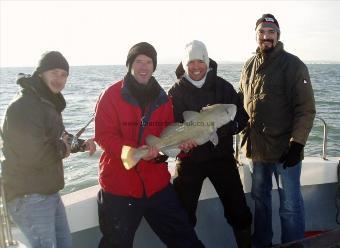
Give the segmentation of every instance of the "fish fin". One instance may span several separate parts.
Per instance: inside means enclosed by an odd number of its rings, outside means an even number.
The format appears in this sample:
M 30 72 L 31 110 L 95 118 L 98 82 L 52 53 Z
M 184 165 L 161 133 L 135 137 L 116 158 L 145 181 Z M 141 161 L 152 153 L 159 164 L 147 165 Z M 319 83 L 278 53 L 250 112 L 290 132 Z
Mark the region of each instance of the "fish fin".
M 213 132 L 210 138 L 210 140 L 214 145 L 215 147 L 217 145 L 219 140 L 216 132 Z
M 231 120 L 235 120 L 234 119 L 236 115 L 237 110 L 237 106 L 234 104 L 225 104 L 226 109 L 228 114 L 229 114 Z
M 199 111 L 202 112 L 209 111 L 210 109 L 214 107 L 214 105 L 208 105 L 204 107 L 201 107 L 203 108 Z
M 184 121 L 189 121 L 194 119 L 198 119 L 200 114 L 198 112 L 192 111 L 184 111 L 183 114 Z
M 163 130 L 160 136 L 161 138 L 165 136 L 172 135 L 173 135 L 173 134 L 178 132 L 178 128 L 184 125 L 181 123 L 172 123 Z
M 163 150 L 162 149 L 162 153 L 163 153 L 168 156 L 171 157 L 175 157 L 180 153 L 180 149 L 177 147 L 173 147 L 171 148 L 167 148 Z
M 161 139 L 153 135 L 148 135 L 146 138 L 146 144 L 150 146 L 159 147 L 156 145 L 161 143 Z

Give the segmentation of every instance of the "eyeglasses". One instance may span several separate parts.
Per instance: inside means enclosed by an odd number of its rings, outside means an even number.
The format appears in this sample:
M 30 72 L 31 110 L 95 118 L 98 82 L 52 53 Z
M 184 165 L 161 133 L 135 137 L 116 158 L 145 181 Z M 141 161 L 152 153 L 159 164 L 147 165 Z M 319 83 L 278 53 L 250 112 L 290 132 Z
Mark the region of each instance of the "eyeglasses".
M 274 29 L 266 30 L 260 29 L 257 31 L 257 35 L 273 35 L 278 32 Z

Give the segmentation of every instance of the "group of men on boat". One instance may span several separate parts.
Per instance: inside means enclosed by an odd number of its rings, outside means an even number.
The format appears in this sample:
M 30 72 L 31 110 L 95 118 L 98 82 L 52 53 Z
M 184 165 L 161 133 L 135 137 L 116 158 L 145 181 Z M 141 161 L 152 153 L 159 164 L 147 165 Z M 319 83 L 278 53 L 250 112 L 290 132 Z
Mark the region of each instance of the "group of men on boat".
M 2 128 L 4 160 L 2 164 L 2 175 L 10 214 L 13 220 L 23 232 L 32 247 L 72 247 L 72 241 L 64 206 L 58 193 L 64 186 L 63 159 L 75 152 L 84 151 L 95 152 L 97 143 L 103 150 L 99 163 L 99 181 L 101 188 L 97 197 L 99 221 L 102 237 L 99 244 L 101 248 L 132 247 L 135 233 L 143 217 L 161 240 L 168 247 L 205 247 L 195 232 L 197 206 L 203 183 L 207 177 L 212 182 L 224 208 L 224 215 L 233 230 L 238 248 L 262 248 L 272 246 L 272 209 L 271 204 L 272 174 L 276 178 L 280 200 L 281 238 L 282 243 L 304 238 L 304 206 L 300 188 L 301 162 L 303 158 L 303 149 L 312 126 L 315 115 L 315 105 L 312 87 L 307 67 L 299 58 L 285 51 L 280 39 L 280 29 L 277 19 L 271 14 L 265 14 L 256 21 L 255 29 L 258 46 L 255 54 L 244 65 L 240 79 L 239 91 L 217 74 L 217 63 L 208 56 L 208 50 L 203 42 L 194 40 L 186 45 L 181 62 L 176 69 L 177 80 L 167 94 L 153 75 L 157 65 L 157 53 L 154 47 L 146 42 L 137 43 L 129 50 L 126 62 L 127 72 L 124 78 L 105 89 L 98 98 L 95 113 L 95 134 L 93 139 L 84 140 L 78 139 L 65 131 L 61 113 L 66 106 L 62 91 L 69 75 L 69 64 L 60 52 L 54 51 L 44 53 L 32 75 L 21 75 L 17 82 L 23 89 L 8 106 Z M 200 146 L 196 139 L 188 139 L 179 146 L 181 152 L 176 156 L 177 175 L 172 185 L 167 167 L 167 156 L 161 153 L 157 147 L 146 145 L 146 136 L 151 135 L 160 136 L 163 130 L 172 123 L 184 121 L 183 113 L 187 111 L 199 111 L 204 107 L 215 104 L 236 104 L 237 110 L 235 119 L 216 130 L 218 143 L 207 142 Z M 252 181 L 252 194 L 255 204 L 254 219 L 246 201 L 234 156 L 233 135 L 242 133 L 242 146 L 251 163 Z M 122 162 L 123 151 L 130 148 L 144 148 L 149 150 L 133 168 L 126 168 Z

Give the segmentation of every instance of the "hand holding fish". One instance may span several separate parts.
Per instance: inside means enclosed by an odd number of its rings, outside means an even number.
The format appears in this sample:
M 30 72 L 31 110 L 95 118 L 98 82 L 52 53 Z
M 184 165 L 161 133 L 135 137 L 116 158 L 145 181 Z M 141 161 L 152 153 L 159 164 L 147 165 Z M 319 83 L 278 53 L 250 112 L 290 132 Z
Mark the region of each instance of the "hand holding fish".
M 158 137 L 149 134 L 146 138 L 146 147 L 135 148 L 123 145 L 121 154 L 121 158 L 124 166 L 127 170 L 133 168 L 141 158 L 149 158 L 149 155 L 154 155 L 153 151 L 149 152 L 148 147 L 153 147 L 157 149 L 157 155 L 159 150 L 164 154 L 170 157 L 175 157 L 180 151 L 180 149 L 188 150 L 198 145 L 201 145 L 207 142 L 211 142 L 216 146 L 218 143 L 217 129 L 234 119 L 237 108 L 235 104 L 216 104 L 203 108 L 200 112 L 186 111 L 183 113 L 184 123 L 174 123 L 166 127 Z
M 156 147 L 144 145 L 140 147 L 140 148 L 144 149 L 148 149 L 148 150 L 147 154 L 142 157 L 142 159 L 147 161 L 153 159 L 157 157 L 159 153 L 159 149 L 156 148 Z
M 190 139 L 186 141 L 181 144 L 180 144 L 178 148 L 183 151 L 187 153 L 188 152 L 192 149 L 198 146 L 197 142 L 193 139 Z

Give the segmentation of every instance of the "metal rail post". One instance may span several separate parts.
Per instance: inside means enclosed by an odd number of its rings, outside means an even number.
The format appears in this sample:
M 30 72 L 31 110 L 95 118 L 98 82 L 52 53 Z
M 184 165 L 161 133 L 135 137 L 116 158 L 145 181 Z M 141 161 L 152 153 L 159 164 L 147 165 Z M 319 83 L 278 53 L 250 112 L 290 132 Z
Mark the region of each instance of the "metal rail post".
M 8 211 L 6 202 L 5 195 L 2 178 L 0 176 L 0 221 L 1 219 L 0 228 L 0 241 L 1 247 L 14 247 L 18 245 L 18 242 L 14 241 L 12 236 L 11 227 L 9 219 Z
M 7 206 L 3 181 L 1 174 L 2 170 L 2 159 L 3 161 L 2 147 L 3 137 L 1 127 L 0 130 L 0 241 L 1 247 L 14 247 L 18 245 L 18 242 L 14 241 L 12 235 Z
M 326 121 L 322 118 L 318 116 L 314 117 L 322 122 L 323 126 L 323 135 L 322 154 L 322 158 L 323 160 L 327 160 L 327 149 L 328 131 L 328 127 Z M 240 160 L 240 148 L 239 144 L 240 140 L 240 134 L 236 134 L 238 135 L 234 135 L 234 140 L 233 140 L 235 151 L 235 158 L 238 164 L 238 165 L 242 165 L 242 163 Z
M 321 120 L 321 121 L 323 124 L 323 142 L 322 155 L 322 159 L 327 160 L 327 142 L 328 132 L 328 128 L 326 123 L 324 119 L 320 117 L 316 116 L 317 119 Z

